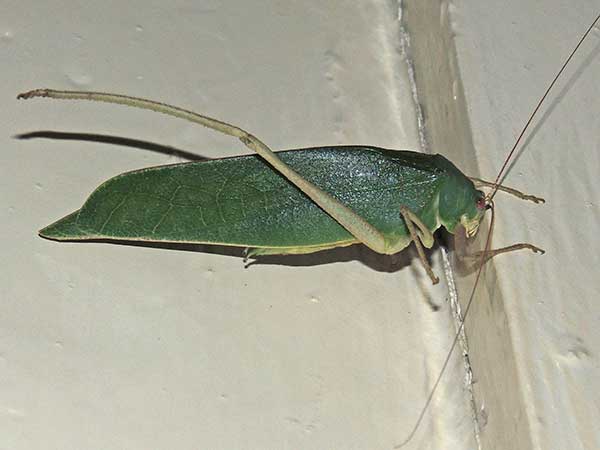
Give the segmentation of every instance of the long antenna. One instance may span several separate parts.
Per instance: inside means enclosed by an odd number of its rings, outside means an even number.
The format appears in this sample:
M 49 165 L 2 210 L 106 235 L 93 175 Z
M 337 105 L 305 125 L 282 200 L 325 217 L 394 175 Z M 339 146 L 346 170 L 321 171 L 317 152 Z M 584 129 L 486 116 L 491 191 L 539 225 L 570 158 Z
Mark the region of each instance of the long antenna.
M 571 60 L 600 18 L 600 12 L 582 36 L 568 57 L 564 62 L 534 109 L 520 133 L 503 164 L 495 180 L 494 184 L 496 185 L 489 197 L 490 199 L 493 198 L 498 190 L 498 184 L 507 167 L 524 135 L 540 108 L 567 66 Z

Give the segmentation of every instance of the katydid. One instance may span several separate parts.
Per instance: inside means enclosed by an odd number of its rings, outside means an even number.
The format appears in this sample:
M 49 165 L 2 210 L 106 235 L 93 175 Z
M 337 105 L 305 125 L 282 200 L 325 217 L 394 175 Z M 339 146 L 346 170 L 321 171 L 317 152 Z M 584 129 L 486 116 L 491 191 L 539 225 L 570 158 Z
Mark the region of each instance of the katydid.
M 415 242 L 421 260 L 434 285 L 438 280 L 427 261 L 423 247 L 431 248 L 434 243 L 433 233 L 442 226 L 452 234 L 461 225 L 468 238 L 475 235 L 485 212 L 491 205 L 490 200 L 476 185 L 489 185 L 537 202 L 541 199 L 477 179 L 470 179 L 443 156 L 362 146 L 323 147 L 275 152 L 256 137 L 236 126 L 167 104 L 129 96 L 104 93 L 40 89 L 21 94 L 17 98 L 46 97 L 60 99 L 100 101 L 147 109 L 185 119 L 238 138 L 258 155 L 252 155 L 147 168 L 119 175 L 102 184 L 88 199 L 81 208 L 40 231 L 42 237 L 59 241 L 108 240 L 212 244 L 247 248 L 249 256 L 276 254 L 301 254 L 360 243 L 381 254 L 395 254 Z M 543 251 L 529 244 L 517 244 L 506 248 L 492 251 L 491 255 L 522 248 Z

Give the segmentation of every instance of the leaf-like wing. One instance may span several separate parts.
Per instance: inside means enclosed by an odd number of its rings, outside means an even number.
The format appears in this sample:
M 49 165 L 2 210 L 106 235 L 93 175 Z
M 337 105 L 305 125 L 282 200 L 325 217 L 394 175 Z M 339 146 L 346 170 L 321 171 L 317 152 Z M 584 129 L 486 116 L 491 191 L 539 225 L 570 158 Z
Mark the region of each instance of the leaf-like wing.
M 40 231 L 43 237 L 58 240 L 87 240 L 108 239 L 165 242 L 205 243 L 260 248 L 318 248 L 349 244 L 356 241 L 349 233 L 258 156 L 245 156 L 148 168 L 122 174 L 107 181 L 92 193 L 82 208 Z M 432 200 L 438 190 L 442 173 L 434 163 L 434 156 L 410 152 L 392 151 L 369 147 L 321 147 L 317 148 L 278 152 L 282 160 L 307 179 L 342 201 L 383 232 L 391 241 L 406 236 L 406 230 L 399 213 L 400 205 L 406 205 L 417 213 L 427 213 L 423 220 L 434 228 L 435 217 L 430 213 Z

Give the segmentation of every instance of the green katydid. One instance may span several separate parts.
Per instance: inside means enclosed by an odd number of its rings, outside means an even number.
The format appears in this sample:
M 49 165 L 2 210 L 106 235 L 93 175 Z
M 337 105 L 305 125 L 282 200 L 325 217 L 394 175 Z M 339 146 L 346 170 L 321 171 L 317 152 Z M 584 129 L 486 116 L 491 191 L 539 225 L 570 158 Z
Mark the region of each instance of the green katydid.
M 239 139 L 259 156 L 253 155 L 148 168 L 122 174 L 109 180 L 96 189 L 81 208 L 40 231 L 42 237 L 58 241 L 103 240 L 192 243 L 245 247 L 249 256 L 273 254 L 301 254 L 360 243 L 381 254 L 395 254 L 414 242 L 421 261 L 433 283 L 438 282 L 425 256 L 423 247 L 431 248 L 434 242 L 433 233 L 442 226 L 452 234 L 461 225 L 469 238 L 476 234 L 485 211 L 493 206 L 493 198 L 498 189 L 537 203 L 544 200 L 501 185 L 502 178 L 526 130 L 561 74 L 599 19 L 599 14 L 588 28 L 548 87 L 527 121 L 493 183 L 465 175 L 443 156 L 360 146 L 323 147 L 275 152 L 253 135 L 234 125 L 167 104 L 130 96 L 96 92 L 38 89 L 17 95 L 18 99 L 45 97 L 58 99 L 98 101 L 151 110 L 194 122 Z M 484 249 L 481 263 L 498 254 L 526 248 L 543 253 L 539 248 L 527 243 L 519 243 L 495 250 Z M 492 191 L 486 196 L 477 186 L 491 187 Z
M 381 254 L 395 254 L 415 242 L 420 258 L 433 283 L 439 282 L 427 261 L 423 247 L 431 248 L 434 242 L 433 233 L 442 226 L 452 234 L 460 224 L 468 237 L 475 235 L 490 200 L 475 185 L 489 185 L 537 202 L 542 200 L 480 179 L 470 179 L 443 156 L 360 146 L 325 147 L 275 152 L 256 137 L 236 126 L 167 104 L 128 96 L 95 92 L 63 91 L 40 89 L 18 95 L 23 99 L 38 97 L 100 101 L 147 109 L 185 119 L 238 138 L 261 157 L 252 155 L 147 168 L 119 175 L 102 184 L 88 199 L 82 208 L 40 231 L 42 237 L 57 240 L 108 240 L 195 243 L 247 247 L 249 256 L 272 254 L 301 254 L 360 243 Z M 491 255 L 523 248 L 542 251 L 531 244 L 518 244 L 487 253 Z

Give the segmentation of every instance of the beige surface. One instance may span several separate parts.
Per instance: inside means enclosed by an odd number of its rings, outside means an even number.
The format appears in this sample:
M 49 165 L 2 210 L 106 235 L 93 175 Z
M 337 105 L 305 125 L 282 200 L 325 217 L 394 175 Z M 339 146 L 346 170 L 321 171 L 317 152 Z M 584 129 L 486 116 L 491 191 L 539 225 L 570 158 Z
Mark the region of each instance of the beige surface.
M 104 2 L 88 8 L 77 2 L 5 2 L 0 22 L 3 75 L 0 117 L 4 263 L 0 278 L 0 446 L 11 449 L 286 448 L 390 448 L 408 433 L 443 359 L 452 331 L 443 286 L 433 289 L 410 253 L 398 259 L 379 257 L 361 249 L 285 259 L 244 269 L 240 258 L 202 252 L 95 244 L 60 244 L 39 239 L 35 230 L 76 209 L 101 181 L 127 170 L 179 160 L 163 152 L 76 139 L 13 139 L 16 134 L 44 130 L 133 138 L 213 157 L 246 152 L 236 142 L 195 126 L 147 113 L 110 106 L 39 101 L 16 102 L 16 93 L 36 87 L 98 89 L 150 97 L 206 112 L 247 128 L 277 149 L 328 144 L 365 143 L 393 148 L 416 148 L 418 143 L 413 102 L 400 50 L 396 7 L 379 1 L 323 6 L 323 2 L 170 2 Z M 473 438 L 459 366 L 448 374 L 411 448 L 461 448 Z
M 598 33 L 596 29 L 557 87 L 535 125 L 525 147 L 505 183 L 547 198 L 547 205 L 541 206 L 525 203 L 500 194 L 496 198 L 497 224 L 494 242 L 498 246 L 520 241 L 532 242 L 546 249 L 548 253 L 541 258 L 525 253 L 501 257 L 496 262 L 497 276 L 484 286 L 491 299 L 479 306 L 490 319 L 489 323 L 476 323 L 483 338 L 470 343 L 471 359 L 479 358 L 479 365 L 487 367 L 483 374 L 474 373 L 482 422 L 482 444 L 485 449 L 525 448 L 546 449 L 587 449 L 600 447 L 599 351 L 600 347 L 597 268 L 599 248 L 597 233 L 600 223 L 597 201 L 600 141 Z M 492 178 L 543 90 L 600 8 L 599 1 L 499 2 L 458 1 L 450 8 L 461 76 L 465 90 L 481 176 Z M 494 330 L 508 328 L 512 350 L 497 354 L 489 344 L 499 338 Z M 518 377 L 512 380 L 501 377 L 514 354 Z M 516 392 L 522 397 L 522 408 L 516 409 L 510 400 Z M 521 433 L 529 430 L 530 443 L 521 440 Z

